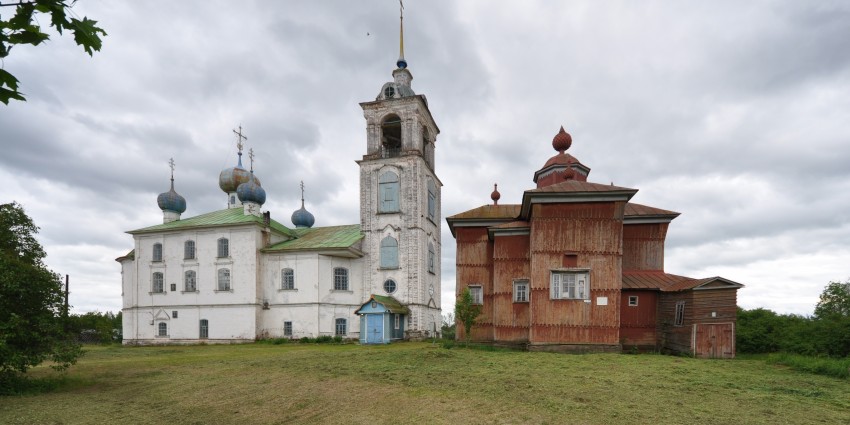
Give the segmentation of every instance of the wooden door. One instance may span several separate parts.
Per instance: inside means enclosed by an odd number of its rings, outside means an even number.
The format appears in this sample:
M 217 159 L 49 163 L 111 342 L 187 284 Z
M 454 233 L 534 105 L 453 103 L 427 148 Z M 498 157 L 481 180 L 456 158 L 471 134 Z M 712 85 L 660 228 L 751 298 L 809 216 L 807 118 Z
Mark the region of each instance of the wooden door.
M 706 358 L 734 358 L 735 354 L 735 350 L 734 323 L 711 323 L 709 324 L 694 324 L 693 352 L 695 357 Z

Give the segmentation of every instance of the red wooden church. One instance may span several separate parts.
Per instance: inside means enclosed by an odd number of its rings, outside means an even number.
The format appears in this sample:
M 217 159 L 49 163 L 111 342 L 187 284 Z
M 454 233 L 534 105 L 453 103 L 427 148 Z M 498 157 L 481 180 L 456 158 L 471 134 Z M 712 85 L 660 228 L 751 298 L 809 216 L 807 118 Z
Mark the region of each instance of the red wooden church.
M 533 174 L 537 188 L 524 191 L 521 204 L 498 204 L 500 195 L 496 189 L 492 194 L 493 204 L 472 209 L 446 218 L 457 244 L 457 294 L 468 287 L 475 302 L 482 306 L 482 312 L 471 332 L 473 341 L 507 345 L 522 345 L 531 350 L 594 352 L 638 349 L 688 353 L 701 357 L 735 357 L 736 291 L 744 285 L 719 277 L 697 279 L 666 273 L 664 269 L 664 243 L 669 224 L 680 213 L 628 202 L 638 189 L 588 182 L 589 167 L 565 152 L 573 142 L 562 127 L 551 143 L 558 152 Z M 458 326 L 458 338 L 464 338 L 462 326 Z

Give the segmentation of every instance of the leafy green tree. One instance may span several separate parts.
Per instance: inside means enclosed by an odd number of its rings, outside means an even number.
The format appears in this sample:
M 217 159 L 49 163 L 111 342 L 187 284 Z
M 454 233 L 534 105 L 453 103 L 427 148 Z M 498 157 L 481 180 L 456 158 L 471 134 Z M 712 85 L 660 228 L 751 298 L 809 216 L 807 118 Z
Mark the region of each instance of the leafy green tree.
M 820 300 L 817 305 L 814 313 L 816 318 L 822 319 L 831 318 L 850 318 L 850 280 L 843 282 L 830 282 L 823 291 L 820 296 Z
M 442 318 L 442 323 L 441 330 L 442 338 L 448 340 L 454 340 L 456 335 L 456 324 L 454 314 L 453 312 L 448 312 Z
M 52 360 L 54 369 L 63 370 L 74 364 L 81 353 L 79 345 L 70 338 L 63 323 L 64 295 L 59 276 L 47 269 L 43 262 L 45 252 L 34 236 L 39 230 L 18 203 L 0 204 L 0 383 L 47 360 Z
M 481 305 L 474 304 L 472 296 L 468 288 L 464 288 L 461 294 L 458 296 L 455 307 L 455 318 L 463 325 L 465 332 L 465 337 L 467 344 L 470 340 L 470 335 L 471 329 L 481 312 Z
M 75 42 L 82 47 L 91 57 L 94 51 L 100 51 L 102 44 L 100 35 L 107 36 L 106 32 L 101 28 L 96 26 L 97 22 L 86 17 L 79 19 L 72 16 L 71 8 L 77 1 L 57 0 L 21 0 L 16 3 L 0 4 L 0 101 L 7 105 L 10 99 L 25 101 L 23 94 L 18 91 L 19 80 L 10 73 L 2 69 L 2 62 L 10 53 L 14 45 L 31 45 L 36 46 L 49 39 L 49 35 L 42 31 L 37 18 L 38 14 L 49 15 L 50 25 L 61 35 L 64 30 L 69 30 L 73 33 Z M 15 13 L 10 18 L 2 13 L 3 8 L 15 6 Z

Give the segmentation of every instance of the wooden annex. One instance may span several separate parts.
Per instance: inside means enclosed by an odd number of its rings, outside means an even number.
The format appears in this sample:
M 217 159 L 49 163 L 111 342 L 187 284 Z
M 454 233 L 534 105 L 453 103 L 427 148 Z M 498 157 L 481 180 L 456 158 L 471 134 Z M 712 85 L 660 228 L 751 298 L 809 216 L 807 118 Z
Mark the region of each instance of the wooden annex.
M 628 202 L 637 193 L 636 189 L 587 182 L 590 169 L 566 152 L 573 141 L 562 127 L 552 142 L 558 153 L 533 174 L 537 188 L 524 191 L 521 204 L 499 205 L 500 193 L 495 189 L 491 195 L 492 203 L 448 217 L 447 222 L 457 242 L 457 294 L 468 288 L 475 302 L 482 306 L 482 313 L 471 332 L 473 341 L 526 347 L 531 350 L 586 352 L 633 350 L 653 350 L 692 354 L 699 357 L 732 358 L 735 354 L 736 294 L 741 284 L 719 277 L 696 279 L 666 273 L 664 269 L 664 245 L 669 224 L 680 213 Z M 463 329 L 458 326 L 458 338 L 464 338 Z

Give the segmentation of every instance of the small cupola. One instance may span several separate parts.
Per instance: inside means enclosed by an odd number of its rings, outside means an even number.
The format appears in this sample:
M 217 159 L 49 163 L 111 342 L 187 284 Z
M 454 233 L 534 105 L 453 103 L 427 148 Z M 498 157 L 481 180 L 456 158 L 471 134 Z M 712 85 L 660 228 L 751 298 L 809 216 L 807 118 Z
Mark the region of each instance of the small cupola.
M 541 169 L 536 172 L 533 180 L 539 188 L 562 182 L 567 180 L 586 181 L 590 168 L 581 163 L 579 160 L 566 152 L 572 146 L 572 136 L 561 126 L 559 131 L 554 137 L 552 141 L 552 146 L 558 153 L 547 161 Z
M 315 221 L 313 214 L 306 210 L 305 206 L 304 195 L 304 184 L 301 180 L 301 208 L 293 213 L 291 217 L 291 221 L 296 228 L 310 228 L 314 225 Z
M 253 167 L 254 154 L 252 149 L 249 149 L 249 156 L 251 164 L 251 168 L 248 181 L 239 185 L 236 191 L 238 199 L 242 204 L 246 215 L 253 215 L 260 216 L 260 207 L 266 202 L 266 192 L 260 185 L 259 180 L 255 177 Z
M 174 162 L 172 157 L 169 161 L 169 165 L 171 169 L 171 185 L 169 191 L 159 194 L 157 198 L 158 207 L 163 211 L 163 223 L 179 220 L 181 215 L 186 209 L 186 200 L 174 190 Z
M 222 170 L 219 176 L 219 187 L 227 194 L 228 198 L 227 202 L 228 208 L 236 208 L 242 206 L 237 195 L 237 190 L 239 186 L 251 180 L 251 176 L 248 170 L 244 169 L 242 165 L 242 150 L 247 139 L 242 133 L 241 124 L 238 131 L 234 129 L 233 131 L 237 136 L 238 159 L 236 166 Z M 255 183 L 259 185 L 259 181 L 255 179 Z
M 494 189 L 492 193 L 491 194 L 491 199 L 493 203 L 494 206 L 498 205 L 498 202 L 501 196 L 500 192 L 497 189 L 497 184 L 494 184 Z

